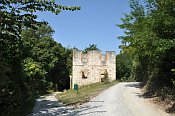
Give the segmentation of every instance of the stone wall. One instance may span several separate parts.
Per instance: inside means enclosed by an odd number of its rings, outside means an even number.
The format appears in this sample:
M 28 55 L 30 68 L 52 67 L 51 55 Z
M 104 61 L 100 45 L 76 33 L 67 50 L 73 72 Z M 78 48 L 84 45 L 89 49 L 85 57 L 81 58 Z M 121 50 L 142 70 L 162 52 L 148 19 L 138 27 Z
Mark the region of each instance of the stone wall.
M 96 50 L 91 51 L 87 51 L 89 52 L 85 54 L 81 52 L 83 51 L 78 50 L 74 50 L 73 53 L 73 68 L 72 83 L 72 87 L 74 84 L 78 84 L 79 86 L 84 85 L 90 84 L 98 82 L 100 82 L 104 75 L 105 70 L 107 70 L 109 78 L 111 81 L 116 79 L 116 63 L 115 56 L 116 56 L 114 51 L 107 51 L 105 55 L 101 55 L 103 54 L 99 51 L 94 51 Z

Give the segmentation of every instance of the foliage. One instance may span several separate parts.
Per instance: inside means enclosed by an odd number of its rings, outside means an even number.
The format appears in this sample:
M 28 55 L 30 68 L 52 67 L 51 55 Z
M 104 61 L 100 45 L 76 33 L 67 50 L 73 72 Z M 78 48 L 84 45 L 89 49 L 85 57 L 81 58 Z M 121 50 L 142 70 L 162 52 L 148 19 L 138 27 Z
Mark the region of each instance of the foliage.
M 117 55 L 116 58 L 116 75 L 118 80 L 120 80 L 125 81 L 129 79 L 131 73 L 131 69 L 132 65 L 130 64 L 132 64 L 131 57 L 130 59 L 129 54 L 123 53 L 121 53 Z
M 28 58 L 24 60 L 24 69 L 23 69 L 27 76 L 32 77 L 38 74 L 41 78 L 42 77 L 44 76 L 46 72 L 43 71 L 42 68 L 41 64 L 38 63 L 33 61 L 33 60 L 34 59 Z
M 0 49 L 0 96 L 0 110 L 2 115 L 10 115 L 16 112 L 20 112 L 31 102 L 35 100 L 33 99 L 49 89 L 47 88 L 53 89 L 52 84 L 53 79 L 49 80 L 48 72 L 55 67 L 58 62 L 61 62 L 66 68 L 67 72 L 66 62 L 62 62 L 63 60 L 62 56 L 66 54 L 64 47 L 57 43 L 52 39 L 52 35 L 54 32 L 52 28 L 48 26 L 46 22 L 39 22 L 37 19 L 37 15 L 34 13 L 40 11 L 42 12 L 49 11 L 55 14 L 59 14 L 63 10 L 70 10 L 72 11 L 81 9 L 78 7 L 72 7 L 59 5 L 53 0 L 0 0 Z M 66 74 L 65 77 L 70 74 L 61 72 L 62 76 L 58 79 L 62 78 Z M 66 55 L 64 60 L 68 61 L 67 60 Z M 26 114 L 20 113 L 21 116 Z M 62 83 L 65 80 L 63 78 Z
M 175 36 L 175 30 L 174 32 L 175 24 L 175 17 L 174 12 L 175 4 L 174 0 L 145 0 L 145 4 L 140 4 L 138 0 L 130 0 L 131 13 L 125 15 L 125 17 L 121 19 L 124 23 L 117 25 L 122 29 L 124 29 L 125 35 L 119 37 L 122 41 L 123 45 L 121 45 L 122 51 L 119 55 L 120 56 L 124 54 L 128 57 L 130 61 L 124 65 L 124 71 L 120 70 L 118 71 L 125 74 L 124 75 L 128 75 L 128 67 L 129 69 L 129 75 L 133 78 L 138 81 L 142 81 L 146 85 L 148 90 L 149 89 L 155 93 L 164 88 L 171 88 L 171 91 L 174 91 L 175 85 L 173 84 L 175 79 L 173 72 L 172 72 L 175 66 L 174 62 Z M 124 64 L 123 62 L 119 64 Z M 120 78 L 122 78 L 121 74 Z
M 97 46 L 96 44 L 90 44 L 89 47 L 86 47 L 83 52 L 83 53 L 87 53 L 89 51 L 95 50 L 100 51 L 100 50 Z
M 71 55 L 71 50 L 65 48 L 60 44 L 59 44 L 53 40 L 52 35 L 53 31 L 50 26 L 44 25 L 40 25 L 42 26 L 37 28 L 39 29 L 35 32 L 35 30 L 30 29 L 22 31 L 22 35 L 24 42 L 24 43 L 27 48 L 30 48 L 30 50 L 28 49 L 28 57 L 31 57 L 28 59 L 32 59 L 30 61 L 26 63 L 26 59 L 24 59 L 25 63 L 24 68 L 25 66 L 24 70 L 28 76 L 28 74 L 29 73 L 35 74 L 32 76 L 37 78 L 37 76 L 41 77 L 45 77 L 44 80 L 46 82 L 45 84 L 46 86 L 49 82 L 51 84 L 55 91 L 56 91 L 61 87 L 62 89 L 59 90 L 61 90 L 64 88 L 67 89 L 69 88 L 69 79 L 69 75 L 71 72 L 70 70 L 72 65 L 71 63 L 70 65 L 72 53 Z M 39 64 L 39 67 L 37 67 L 37 64 Z M 25 55 L 26 57 L 27 55 L 27 54 Z
M 107 70 L 105 70 L 104 75 L 103 82 L 106 84 L 110 82 Z
M 62 6 L 55 3 L 55 0 L 1 0 L 0 3 L 0 15 L 1 15 L 0 19 L 1 23 L 0 22 L 1 29 L 1 33 L 4 37 L 6 36 L 10 36 L 14 38 L 19 38 L 20 36 L 20 31 L 21 31 L 23 26 L 30 27 L 35 27 L 35 25 L 42 23 L 35 20 L 37 19 L 37 15 L 34 14 L 34 12 L 39 11 L 43 12 L 44 11 L 49 11 L 55 14 L 59 14 L 61 11 L 62 10 L 72 10 L 72 11 L 81 9 L 79 8 L 81 7 L 74 7 Z

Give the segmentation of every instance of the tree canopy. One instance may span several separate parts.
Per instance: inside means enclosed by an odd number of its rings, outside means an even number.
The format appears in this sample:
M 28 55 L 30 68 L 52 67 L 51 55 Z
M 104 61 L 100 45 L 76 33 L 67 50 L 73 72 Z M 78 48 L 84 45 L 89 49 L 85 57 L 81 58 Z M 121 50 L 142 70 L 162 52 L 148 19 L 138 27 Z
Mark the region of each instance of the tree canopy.
M 97 46 L 96 44 L 89 44 L 89 46 L 85 48 L 83 52 L 86 53 L 89 51 L 95 50 L 100 51 L 100 50 Z
M 174 96 L 175 91 L 175 76 L 173 73 L 175 65 L 174 61 L 175 37 L 175 29 L 174 31 L 175 25 L 175 0 L 145 0 L 145 4 L 140 4 L 138 0 L 130 0 L 131 13 L 125 15 L 125 17 L 121 19 L 123 23 L 118 25 L 122 29 L 123 29 L 126 35 L 118 37 L 123 43 L 120 47 L 122 50 L 119 56 L 123 56 L 124 53 L 127 58 L 131 58 L 128 63 L 124 62 L 121 64 L 125 67 L 126 71 L 129 65 L 130 75 L 126 77 L 134 79 L 138 81 L 142 81 L 146 85 L 148 90 L 152 91 L 153 94 L 156 94 L 163 98 L 170 96 Z M 164 92 L 161 91 L 166 91 L 166 95 Z M 127 74 L 121 75 L 123 76 Z M 118 77 L 121 78 L 123 77 Z
M 63 47 L 62 45 L 54 41 L 52 37 L 54 30 L 49 26 L 47 22 L 41 22 L 37 20 L 37 16 L 35 12 L 43 12 L 48 11 L 57 15 L 63 10 L 68 10 L 72 11 L 81 9 L 77 6 L 63 6 L 57 3 L 53 0 L 0 0 L 0 64 L 0 111 L 1 109 L 0 115 L 26 115 L 27 111 L 30 112 L 31 108 L 28 108 L 32 102 L 34 106 L 34 99 L 40 95 L 51 90 L 58 90 L 61 86 L 61 89 L 67 89 L 69 85 L 68 83 L 69 79 L 70 70 L 71 64 L 70 65 L 71 57 L 71 50 Z M 54 70 L 57 69 L 57 71 Z

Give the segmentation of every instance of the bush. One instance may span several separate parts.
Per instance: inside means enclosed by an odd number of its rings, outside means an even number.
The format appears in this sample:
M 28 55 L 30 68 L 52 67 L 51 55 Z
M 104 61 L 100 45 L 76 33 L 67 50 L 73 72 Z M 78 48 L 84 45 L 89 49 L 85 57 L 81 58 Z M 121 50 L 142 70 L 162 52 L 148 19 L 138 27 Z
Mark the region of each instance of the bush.
M 108 73 L 106 69 L 105 71 L 103 80 L 104 84 L 105 82 L 106 84 L 110 82 L 109 79 Z

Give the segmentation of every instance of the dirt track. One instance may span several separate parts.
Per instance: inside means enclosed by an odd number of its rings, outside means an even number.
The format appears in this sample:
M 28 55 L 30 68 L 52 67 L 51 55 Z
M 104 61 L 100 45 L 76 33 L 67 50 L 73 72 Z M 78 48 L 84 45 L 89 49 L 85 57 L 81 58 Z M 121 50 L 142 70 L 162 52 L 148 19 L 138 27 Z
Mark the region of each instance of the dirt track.
M 175 115 L 171 115 L 166 113 L 162 110 L 161 110 L 159 106 L 152 103 L 150 100 L 143 97 L 139 86 L 141 84 L 137 82 L 126 82 L 124 83 L 120 83 L 113 86 L 101 93 L 97 96 L 91 100 L 89 102 L 82 105 L 77 108 L 65 106 L 57 101 L 57 100 L 54 96 L 55 94 L 50 95 L 43 98 L 38 99 L 35 107 L 32 114 L 29 115 L 40 116 L 58 116 L 56 115 L 63 116 L 175 116 Z
M 136 82 L 126 82 L 124 83 L 119 83 L 103 92 L 99 95 L 87 103 L 82 105 L 79 109 L 79 113 L 77 115 L 96 116 L 174 116 L 164 112 L 164 111 L 160 109 L 160 107 L 150 102 L 150 100 L 143 97 L 140 88 L 140 83 Z

